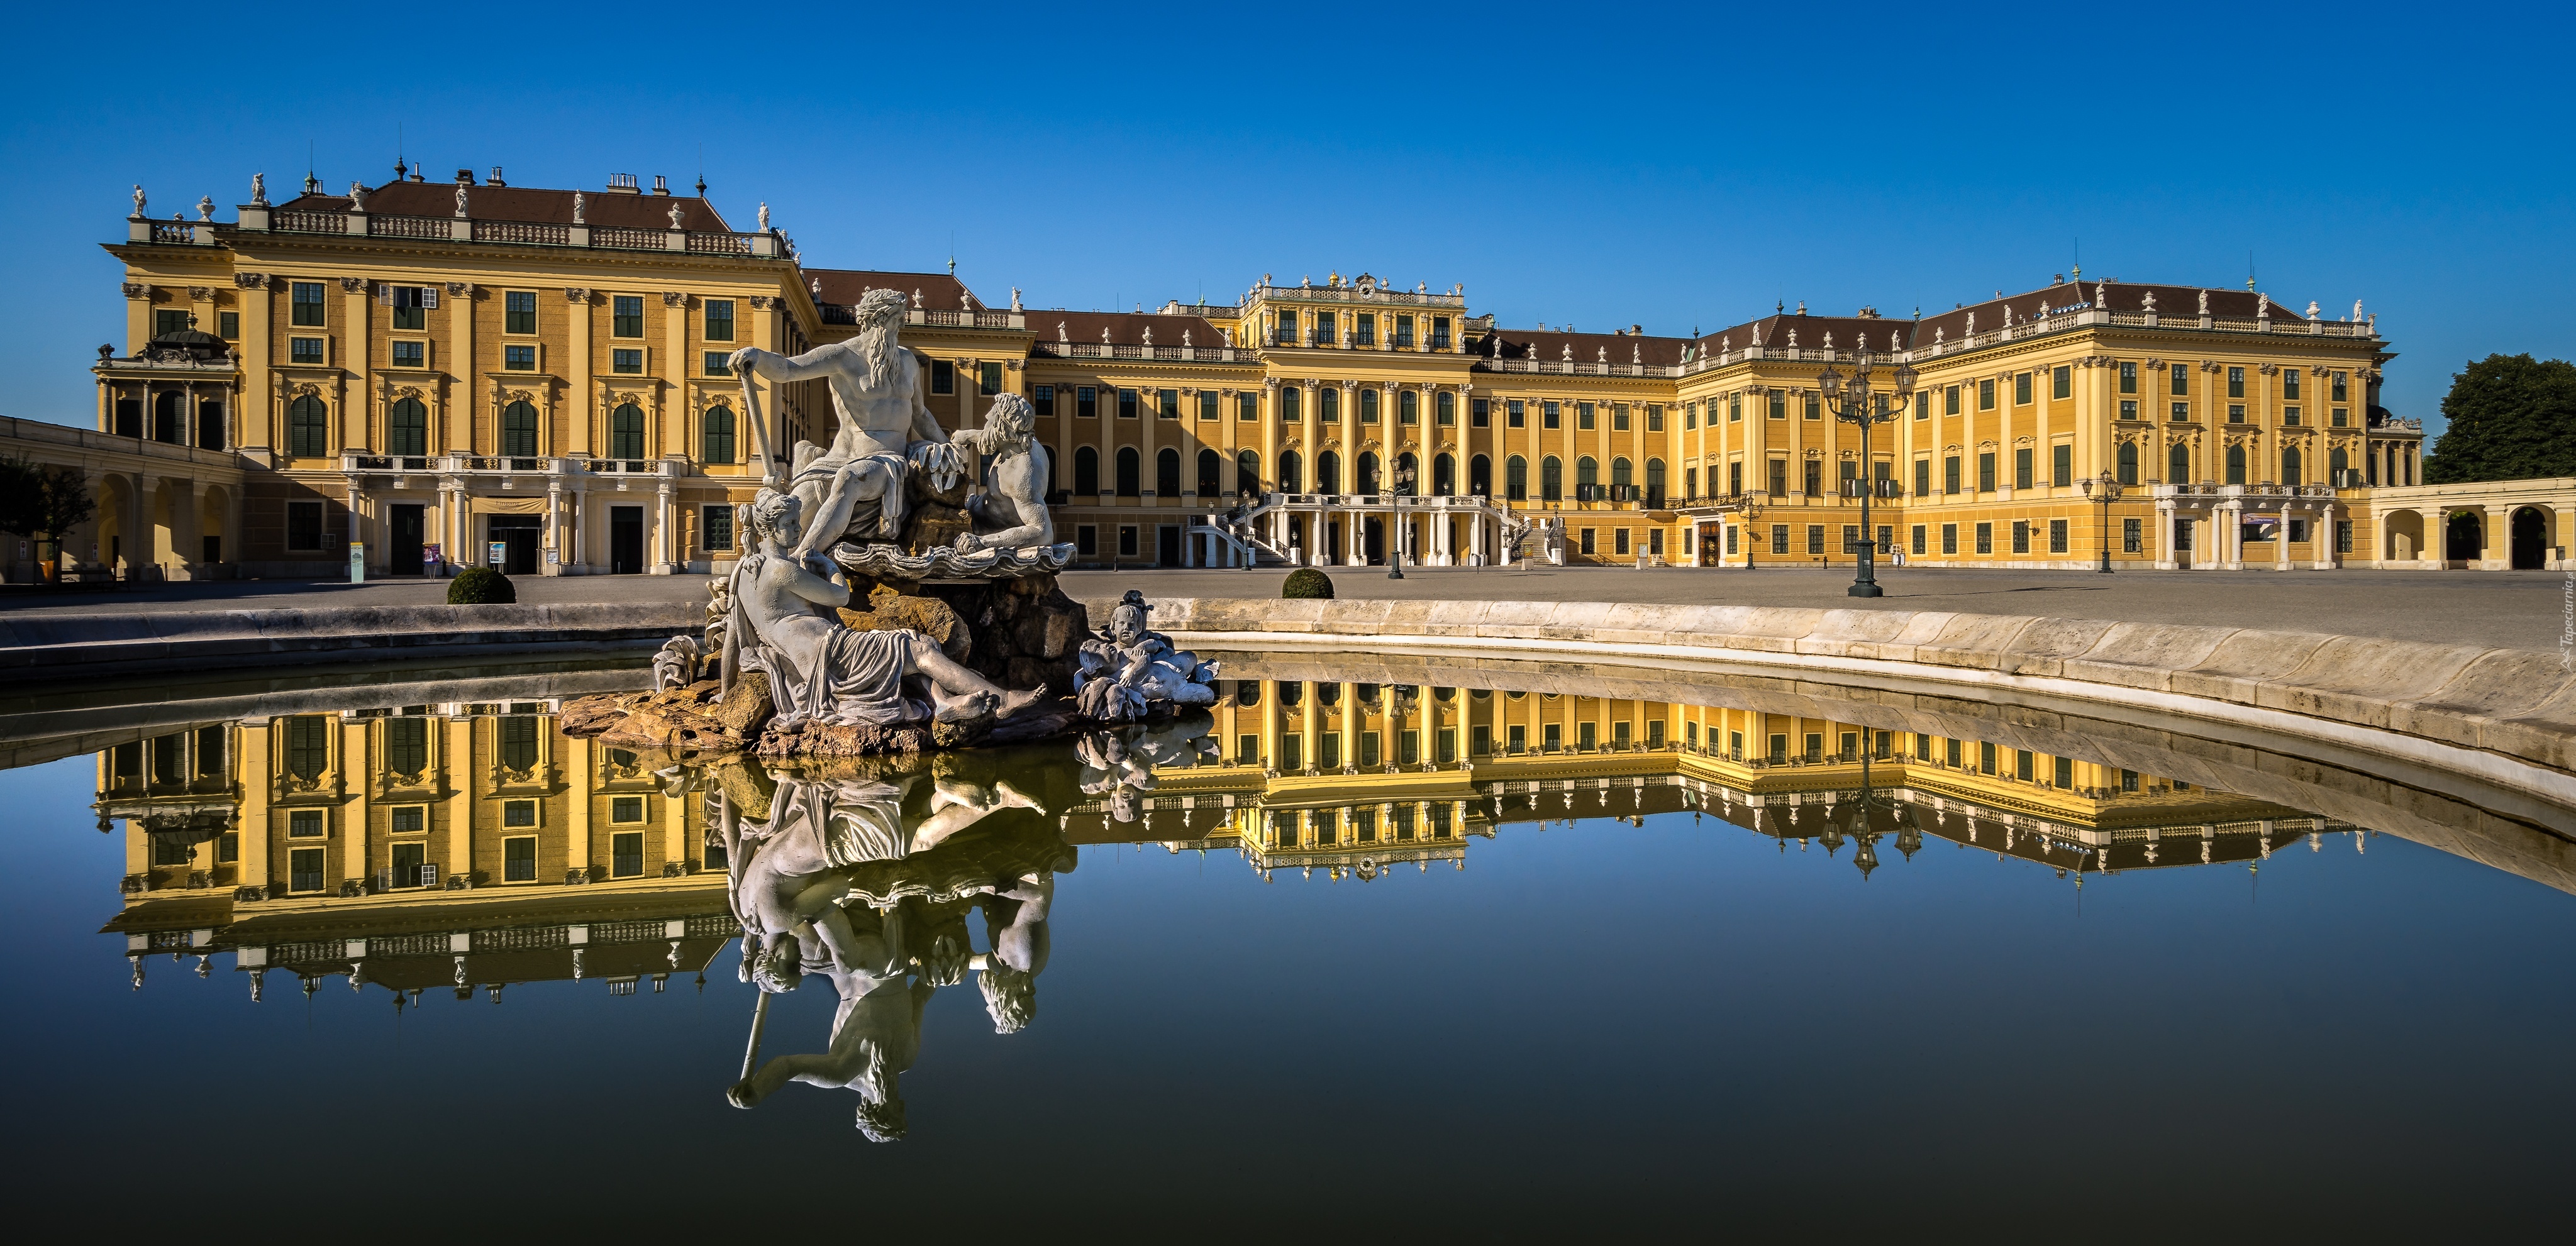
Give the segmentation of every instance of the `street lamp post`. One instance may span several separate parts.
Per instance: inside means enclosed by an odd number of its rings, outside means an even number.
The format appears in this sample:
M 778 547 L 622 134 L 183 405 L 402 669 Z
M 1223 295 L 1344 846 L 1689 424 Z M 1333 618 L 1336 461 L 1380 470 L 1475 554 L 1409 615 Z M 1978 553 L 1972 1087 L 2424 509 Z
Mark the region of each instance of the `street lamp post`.
M 1884 481 L 1874 475 L 1870 446 L 1871 427 L 1892 419 L 1891 410 L 1901 412 L 1910 400 L 1918 377 L 1909 364 L 1900 363 L 1892 375 L 1896 387 L 1892 393 L 1875 392 L 1871 380 L 1873 353 L 1863 348 L 1853 353 L 1854 374 L 1846 381 L 1829 363 L 1817 380 L 1824 400 L 1836 420 L 1856 424 L 1862 433 L 1862 457 L 1856 486 L 1862 503 L 1857 579 L 1847 590 L 1847 596 L 1870 598 L 1884 596 L 1874 577 L 1874 544 L 1870 504 L 1874 495 L 1895 485 L 1892 477 Z
M 2086 479 L 2080 483 L 2085 493 L 2102 505 L 2101 549 L 2098 573 L 2113 574 L 2109 548 L 2109 506 L 2121 497 L 2124 490 L 2123 485 L 2106 470 L 2098 479 Z
M 1390 573 L 1387 578 L 1399 580 L 1405 578 L 1401 569 L 1402 549 L 1407 528 L 1404 523 L 1403 501 L 1411 493 L 1414 481 L 1414 473 L 1411 467 L 1400 463 L 1392 473 L 1391 504 L 1393 509 L 1389 526 Z

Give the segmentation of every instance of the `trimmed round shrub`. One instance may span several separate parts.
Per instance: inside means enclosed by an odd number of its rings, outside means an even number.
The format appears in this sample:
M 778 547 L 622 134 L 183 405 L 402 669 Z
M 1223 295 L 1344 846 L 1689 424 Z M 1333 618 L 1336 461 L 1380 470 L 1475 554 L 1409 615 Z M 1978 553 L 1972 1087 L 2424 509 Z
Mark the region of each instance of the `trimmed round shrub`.
M 447 603 L 454 605 L 477 604 L 516 604 L 514 584 L 504 575 L 488 567 L 472 567 L 452 579 L 447 594 Z
M 1333 599 L 1335 595 L 1333 583 L 1325 573 L 1313 568 L 1300 568 L 1290 573 L 1282 585 L 1282 599 Z

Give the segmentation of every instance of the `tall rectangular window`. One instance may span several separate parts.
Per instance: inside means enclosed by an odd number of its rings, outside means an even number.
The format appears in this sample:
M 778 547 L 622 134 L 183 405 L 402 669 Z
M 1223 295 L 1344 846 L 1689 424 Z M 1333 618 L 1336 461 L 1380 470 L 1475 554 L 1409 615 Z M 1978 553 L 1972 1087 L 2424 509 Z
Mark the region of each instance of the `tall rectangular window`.
M 2177 363 L 2169 366 L 2169 385 L 2170 393 L 2175 396 L 2187 396 L 2189 392 L 2189 365 Z
M 1788 492 L 1787 478 L 1788 472 L 1788 460 L 1777 458 L 1769 459 L 1769 471 L 1768 492 L 1775 498 L 1785 498 Z
M 1139 391 L 1132 388 L 1120 388 L 1117 392 L 1117 418 L 1129 420 L 1137 419 L 1139 412 Z
M 1975 553 L 1982 555 L 1991 554 L 1993 550 L 1993 525 L 1989 522 L 1981 522 L 1974 525 Z
M 2330 379 L 2330 401 L 2338 403 L 2349 401 L 2348 390 L 2348 374 L 2343 372 L 2334 372 Z
M 2052 398 L 2063 400 L 2071 397 L 2071 366 L 2059 365 L 2052 370 Z
M 726 552 L 733 550 L 733 511 L 729 505 L 709 505 L 701 508 L 701 548 L 711 552 Z
M 708 299 L 703 304 L 703 335 L 705 340 L 712 342 L 729 342 L 734 340 L 734 302 L 728 299 Z
M 1914 494 L 1918 497 L 1930 496 L 1931 492 L 1931 461 L 1927 458 L 1914 461 Z
M 1923 556 L 1927 551 L 1927 525 L 1918 525 L 1911 526 L 1910 539 L 1910 552 L 1916 556 Z
M 1546 429 L 1558 429 L 1562 427 L 1562 404 L 1557 401 L 1544 401 L 1542 405 L 1542 427 Z
M 1506 412 L 1506 425 L 1511 428 L 1526 428 L 1526 401 L 1515 399 L 1507 401 Z
M 1742 417 L 1743 400 L 1741 395 L 1731 395 L 1728 401 L 1728 423 L 1740 422 Z
M 2238 366 L 2230 366 L 2227 371 L 2227 396 L 2231 398 L 2245 398 L 2245 369 Z
M 1648 404 L 1646 408 L 1646 432 L 1660 432 L 1665 431 L 1664 418 L 1664 408 L 1659 404 Z
M 290 323 L 295 326 L 323 327 L 326 323 L 325 286 L 318 282 L 294 282 L 292 286 Z
M 2059 444 L 2052 446 L 2052 486 L 2061 488 L 2072 487 L 2072 444 Z
M 295 892 L 314 892 L 324 889 L 325 850 L 320 848 L 292 849 L 289 854 L 290 864 L 289 890 Z
M 391 312 L 389 327 L 398 330 L 423 330 L 426 326 L 425 308 L 428 304 L 421 286 L 398 286 L 387 289 Z
M 1957 455 L 1948 455 L 1943 459 L 1944 493 L 1948 495 L 1956 495 L 1962 491 L 1962 458 Z
M 1962 392 L 1960 386 L 1952 385 L 1944 389 L 1944 413 L 1947 417 L 1962 414 Z
M 1803 417 L 1808 420 L 1821 420 L 1821 415 L 1820 397 L 1812 392 L 1804 396 L 1803 405 Z
M 503 842 L 503 881 L 508 882 L 533 882 L 537 879 L 536 858 L 536 838 L 532 836 L 507 837 Z
M 643 834 L 635 831 L 612 834 L 612 866 L 611 873 L 613 877 L 637 877 L 643 874 Z
M 1454 427 L 1457 422 L 1457 395 L 1453 392 L 1444 390 L 1437 393 L 1435 418 L 1438 426 L 1445 427 Z
M 1822 485 L 1822 460 L 1809 459 L 1804 462 L 1802 483 L 1803 491 L 1807 496 L 1822 496 L 1824 492 Z
M 1989 378 L 1978 381 L 1978 410 L 1993 410 L 1996 405 L 1996 385 L 1993 379 Z
M 1782 555 L 1789 554 L 1789 526 L 1785 524 L 1774 524 L 1771 528 L 1771 544 L 1773 553 Z
M 1417 390 L 1408 388 L 1399 392 L 1397 396 L 1398 424 L 1408 426 L 1415 426 L 1420 424 L 1420 395 Z
M 2030 552 L 2030 544 L 2031 524 L 2027 521 L 2017 520 L 2012 522 L 2011 531 L 2012 553 L 2025 554 Z
M 1157 393 L 1157 409 L 1158 419 L 1176 420 L 1180 418 L 1179 392 L 1175 389 L 1159 389 Z M 999 364 L 993 366 L 998 370 Z
M 2294 365 L 2282 368 L 2281 373 L 2283 384 L 2283 399 L 2295 401 L 2301 399 L 2301 374 L 2298 368 Z
M 1198 402 L 1197 418 L 1201 421 L 1217 421 L 1222 418 L 1220 396 L 1215 389 L 1200 389 L 1197 394 Z
M 1080 418 L 1096 418 L 1098 414 L 1096 387 L 1082 386 L 1076 388 L 1076 415 Z
M 1237 395 L 1238 411 L 1238 422 L 1259 422 L 1259 398 L 1256 392 L 1247 390 Z
M 1491 399 L 1477 398 L 1470 401 L 1470 415 L 1471 427 L 1486 428 L 1491 426 Z
M 309 780 L 320 775 L 328 767 L 331 727 L 334 720 L 317 715 L 294 716 L 287 720 L 286 759 L 288 772 L 296 777 Z
M 1354 344 L 1360 346 L 1374 346 L 1376 342 L 1377 316 L 1373 313 L 1357 313 L 1354 317 L 1353 336 Z
M 1958 525 L 1954 523 L 1941 525 L 1941 553 L 1954 556 L 1958 551 Z
M 514 334 L 533 334 L 537 332 L 537 294 L 532 291 L 507 291 L 504 296 L 505 316 L 504 332 Z
M 1787 416 L 1787 395 L 1782 391 L 1775 390 L 1768 394 L 1768 419 L 1785 420 Z
M 2122 547 L 2124 553 L 2135 554 L 2143 552 L 2143 521 L 2138 518 L 2123 518 L 2122 523 Z
M 2049 552 L 2061 554 L 2069 552 L 2069 521 L 2065 519 L 2053 519 L 2049 521 Z
M 286 548 L 291 551 L 306 552 L 319 551 L 322 547 L 323 503 L 319 501 L 289 501 L 287 505 Z
M 427 761 L 427 719 L 418 717 L 401 717 L 388 720 L 383 724 L 386 769 L 398 775 L 416 775 L 422 773 Z
M 1927 390 L 1920 390 L 1915 394 L 1914 413 L 1914 418 L 1918 420 L 1924 420 L 1929 418 L 1931 413 L 1931 392 Z
M 2017 447 L 2014 452 L 2015 465 L 2014 469 L 2015 485 L 2016 490 L 2026 490 L 2034 487 L 2034 450 L 2030 447 Z
M 955 393 L 955 367 L 953 361 L 942 359 L 933 359 L 930 364 L 930 377 L 931 393 L 935 395 L 949 395 Z
M 1631 431 L 1631 415 L 1628 403 L 1613 403 L 1612 408 L 1612 431 Z
M 1996 491 L 1996 456 L 1992 451 L 1978 453 L 1977 457 L 1978 475 L 1978 491 L 1982 493 Z
M 2118 385 L 2118 392 L 2125 394 L 2134 394 L 2138 392 L 2138 365 L 2134 362 L 2123 362 L 2119 364 Z
M 218 312 L 218 335 L 228 340 L 238 340 L 240 336 L 239 320 L 240 313 L 233 311 Z
M 998 361 L 985 361 L 977 364 L 979 393 L 983 396 L 995 396 L 1002 392 L 1003 378 L 1003 364 Z
M 1431 335 L 1429 345 L 1435 350 L 1445 350 L 1450 346 L 1451 330 L 1450 318 L 1446 316 L 1436 316 L 1431 319 Z
M 623 338 L 639 338 L 644 336 L 644 299 L 640 296 L 612 296 L 612 336 Z
M 2032 373 L 2022 372 L 2015 375 L 2015 404 L 2020 405 L 2029 405 L 2033 400 Z

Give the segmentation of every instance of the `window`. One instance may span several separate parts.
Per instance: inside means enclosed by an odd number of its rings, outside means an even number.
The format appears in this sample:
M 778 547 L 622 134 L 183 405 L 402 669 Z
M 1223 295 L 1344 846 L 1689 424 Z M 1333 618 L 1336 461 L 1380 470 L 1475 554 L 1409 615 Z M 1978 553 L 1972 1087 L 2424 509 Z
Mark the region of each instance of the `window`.
M 2056 399 L 2066 399 L 2071 397 L 2071 366 L 2059 365 L 2052 370 L 2051 396 Z
M 1098 553 L 1098 544 L 1097 527 L 1093 525 L 1078 525 L 1076 531 L 1077 554 L 1083 557 L 1095 557 Z
M 2339 554 L 2349 554 L 2353 552 L 2353 521 L 2339 520 L 2335 522 L 2335 551 Z
M 1820 524 L 1809 524 L 1806 530 L 1806 552 L 1810 554 L 1825 554 L 1825 527 Z
M 1141 496 L 1141 456 L 1137 447 L 1119 447 L 1115 457 L 1114 481 L 1116 496 L 1132 498 Z
M 1805 396 L 1803 413 L 1806 420 L 1818 420 L 1822 419 L 1819 396 L 1811 393 Z
M 1947 495 L 1956 495 L 1962 491 L 1962 458 L 1957 455 L 1949 455 L 1943 459 L 1944 487 L 1943 492 Z
M 1558 429 L 1562 427 L 1562 418 L 1561 403 L 1556 401 L 1547 401 L 1542 403 L 1542 428 L 1547 429 Z
M 1321 345 L 1333 345 L 1338 341 L 1335 322 L 1336 318 L 1335 313 L 1328 311 L 1313 312 L 1313 330 L 1315 343 Z
M 537 368 L 538 347 L 534 345 L 506 345 L 503 349 L 504 370 L 533 371 Z
M 705 351 L 702 356 L 702 375 L 709 377 L 727 377 L 733 375 L 730 365 L 730 353 L 723 351 Z
M 2138 518 L 2123 518 L 2122 523 L 2122 547 L 2124 553 L 2135 554 L 2143 552 L 2143 520 Z
M 1116 394 L 1117 414 L 1119 419 L 1133 420 L 1139 418 L 1139 391 L 1132 388 L 1120 388 Z
M 2012 552 L 2019 554 L 2030 553 L 2031 524 L 2027 521 L 2015 520 L 2012 524 L 2011 530 Z
M 509 291 L 504 294 L 505 317 L 504 330 L 511 334 L 533 334 L 537 332 L 537 294 L 532 291 Z
M 2295 427 L 2301 425 L 2301 413 L 2299 407 L 2292 406 L 2282 408 L 2282 422 L 2284 426 Z
M 703 338 L 711 342 L 729 342 L 734 340 L 734 303 L 728 299 L 710 299 L 703 302 Z
M 711 552 L 731 551 L 733 547 L 733 509 L 728 505 L 714 504 L 701 507 L 701 548 Z
M 1740 495 L 1744 493 L 1743 482 L 1743 463 L 1739 461 L 1731 461 L 1728 465 L 1728 479 L 1730 495 Z
M 701 418 L 701 459 L 706 464 L 726 465 L 734 462 L 735 435 L 735 418 L 729 407 L 718 405 L 708 408 Z
M 2061 488 L 2072 487 L 2072 444 L 2059 444 L 2052 446 L 2052 486 Z
M 532 769 L 537 761 L 537 719 L 531 716 L 520 715 L 500 718 L 497 725 L 498 750 L 502 765 L 509 770 L 525 772 Z
M 1824 492 L 1822 485 L 1822 460 L 1810 459 L 1803 463 L 1803 492 L 1808 496 L 1822 496 Z
M 1516 399 L 1507 401 L 1507 428 L 1526 428 L 1526 401 Z
M 427 830 L 426 806 L 397 806 L 390 811 L 390 831 L 394 834 L 420 833 Z M 395 723 L 411 722 L 418 723 L 418 719 L 396 719 Z
M 645 814 L 643 797 L 639 795 L 619 795 L 611 798 L 611 821 L 615 823 L 636 823 L 644 820 Z
M 1506 498 L 1512 501 L 1526 501 L 1528 496 L 1527 463 L 1523 457 L 1516 455 L 1509 457 L 1506 464 Z
M 2034 755 L 2026 750 L 2014 750 L 2015 758 L 2014 777 L 2018 780 L 2027 782 L 2033 778 L 2034 768 Z
M 290 871 L 289 890 L 295 892 L 312 892 L 322 890 L 324 886 L 325 850 L 318 848 L 290 850 Z
M 1157 414 L 1159 419 L 1176 420 L 1180 418 L 1178 390 L 1173 389 L 1162 389 L 1157 391 Z
M 505 882 L 534 882 L 537 876 L 536 865 L 536 838 L 532 836 L 507 837 L 503 842 L 503 855 L 504 863 L 503 878 Z M 529 802 L 514 802 L 529 805 L 532 818 L 528 824 L 533 824 L 533 804 Z
M 1978 483 L 1977 487 L 1979 492 L 1993 492 L 1996 488 L 1996 457 L 1994 452 L 1980 452 L 1977 457 L 1978 469 Z
M 324 284 L 317 282 L 294 282 L 291 289 L 290 322 L 293 326 L 322 327 L 326 324 Z
M 1182 465 L 1179 451 L 1171 447 L 1164 447 L 1157 452 L 1157 497 L 1175 497 L 1181 492 Z
M 1030 401 L 1035 415 L 1042 417 L 1052 417 L 1058 414 L 1055 408 L 1056 387 L 1049 385 L 1032 385 L 1030 391 Z
M 1785 524 L 1774 524 L 1771 528 L 1771 553 L 1785 555 L 1789 553 L 1789 527 Z
M 2348 373 L 2336 372 L 2331 375 L 2329 401 L 2336 403 L 2349 402 L 2348 385 Z
M 644 299 L 640 296 L 613 296 L 612 301 L 612 336 L 620 338 L 641 338 L 644 334 Z
M 2186 483 L 2192 479 L 2191 456 L 2187 445 L 2177 444 L 2170 449 L 2168 468 L 2168 480 L 2173 483 Z
M 2175 396 L 2189 396 L 2189 365 L 2177 363 L 2169 366 L 2169 392 Z
M 1542 460 L 1541 476 L 1542 500 L 1552 502 L 1561 500 L 1563 493 L 1563 468 L 1560 458 L 1550 455 Z
M 1446 316 L 1436 316 L 1431 318 L 1431 331 L 1430 346 L 1436 350 L 1444 350 L 1449 347 L 1451 329 L 1450 318 Z
M 2347 408 L 2341 407 L 2331 408 L 2330 421 L 2330 426 L 2339 428 L 2348 426 L 2348 419 Z
M 1989 378 L 1978 381 L 1978 410 L 1994 410 L 1996 404 L 1996 385 L 1993 379 Z
M 1997 748 L 1992 742 L 1979 742 L 1979 761 L 1978 768 L 1981 773 L 1993 776 L 1997 771 Z
M 1003 377 L 1003 364 L 997 360 L 978 363 L 978 379 L 979 393 L 983 396 L 996 396 L 1002 391 Z
M 2119 402 L 2119 413 L 2118 418 L 2122 420 L 2136 420 L 2140 418 L 2137 400 L 2125 399 Z
M 1927 458 L 1914 461 L 1914 484 L 1913 491 L 1916 497 L 1930 496 L 1932 492 L 1931 487 L 1931 461 Z
M 2029 405 L 2033 400 L 2032 373 L 2023 372 L 2015 375 L 2015 405 Z
M 1294 311 L 1281 311 L 1276 314 L 1275 326 L 1276 342 L 1279 345 L 1296 345 L 1298 338 L 1298 314 Z
M 1975 554 L 1986 555 L 1993 553 L 1993 525 L 1988 521 L 1975 524 Z
M 2244 404 L 2238 403 L 2228 405 L 2228 422 L 2234 424 L 2244 424 L 2246 417 L 2246 409 Z
M 2026 490 L 2034 487 L 2034 474 L 2033 470 L 2034 450 L 2029 447 L 2019 447 L 2014 450 L 2014 459 L 2015 489 Z
M 644 371 L 645 350 L 632 348 L 612 349 L 612 372 L 616 374 L 638 375 Z
M 1097 400 L 1097 390 L 1089 385 L 1076 388 L 1076 416 L 1080 418 L 1097 418 L 1098 413 Z
M 1217 390 L 1203 389 L 1198 392 L 1198 409 L 1197 416 L 1200 421 L 1217 421 L 1222 418 L 1220 396 Z
M 240 335 L 239 325 L 240 313 L 233 311 L 218 312 L 218 335 L 227 340 L 238 340 Z
M 503 826 L 508 827 L 532 827 L 538 824 L 537 802 L 524 799 L 503 802 Z
M 1787 476 L 1787 459 L 1773 458 L 1768 461 L 1769 470 L 1768 491 L 1773 498 L 1784 498 L 1788 495 Z
M 2118 482 L 2127 486 L 2134 486 L 2139 483 L 2138 478 L 2139 455 L 2137 445 L 2133 443 L 2123 443 L 2118 448 L 2116 457 Z
M 1400 348 L 1410 348 L 1414 343 L 1414 335 L 1415 319 L 1412 315 L 1400 315 L 1394 316 L 1392 334 L 1393 344 Z
M 1955 416 L 1962 413 L 1962 392 L 1960 386 L 1953 385 L 1945 388 L 1944 415 Z
M 1377 316 L 1373 313 L 1358 313 L 1354 314 L 1353 336 L 1354 344 L 1361 346 L 1374 346 L 1376 342 Z
M 1406 389 L 1399 392 L 1397 397 L 1398 421 L 1400 425 L 1412 426 L 1420 424 L 1420 396 L 1418 390 Z
M 1659 404 L 1648 404 L 1646 408 L 1646 431 L 1653 432 L 1664 432 L 1664 408 Z
M 1631 431 L 1631 419 L 1629 405 L 1624 403 L 1618 403 L 1612 405 L 1612 431 Z
M 645 455 L 644 417 L 640 408 L 632 403 L 623 403 L 612 412 L 610 421 L 609 452 L 611 457 L 622 459 L 640 459 Z
M 1729 397 L 1728 408 L 1728 423 L 1740 422 L 1742 414 L 1742 395 L 1734 395 Z
M 1613 530 L 1613 554 L 1624 557 L 1630 555 L 1630 529 L 1622 527 Z
M 390 308 L 389 327 L 398 330 L 420 330 L 426 327 L 425 308 L 435 305 L 435 295 L 422 287 L 412 286 L 385 287 L 385 301 Z
M 407 396 L 394 402 L 388 413 L 388 453 L 399 456 L 418 456 L 426 454 L 426 408 L 418 399 Z
M 2296 447 L 2283 449 L 2281 473 L 2283 484 L 2292 487 L 2299 487 L 2303 482 L 2303 459 L 2300 451 Z
M 2137 364 L 2133 362 L 2121 362 L 2119 366 L 2118 392 L 2124 394 L 2134 394 L 2138 392 L 2138 371 Z
M 287 719 L 286 760 L 289 773 L 301 779 L 310 780 L 320 775 L 328 767 L 330 736 L 334 720 L 316 715 L 295 716 Z
M 2246 483 L 2246 458 L 2243 446 L 2229 446 L 2225 456 L 2225 483 L 2231 485 L 2242 485 Z
M 1479 398 L 1471 400 L 1470 413 L 1471 427 L 1486 428 L 1491 426 L 1491 400 Z
M 2283 368 L 2281 372 L 2283 383 L 2283 398 L 2294 401 L 2301 399 L 2301 372 L 2294 366 Z
M 537 427 L 538 413 L 533 405 L 525 401 L 515 401 L 503 410 L 501 422 L 500 453 L 505 456 L 530 457 L 537 455 Z
M 2061 554 L 2069 552 L 2069 521 L 2064 519 L 2051 519 L 2049 523 L 2049 552 Z
M 326 832 L 324 812 L 316 809 L 300 809 L 289 812 L 289 836 L 295 838 L 318 838 L 324 836 Z
M 1931 412 L 1931 394 L 1929 390 L 1922 390 L 1915 393 L 1914 418 L 1918 420 L 1928 419 Z
M 1579 430 L 1592 430 L 1596 428 L 1596 411 L 1595 404 L 1588 402 L 1577 402 L 1577 426 Z
M 322 550 L 323 502 L 317 501 L 291 501 L 287 503 L 286 548 L 291 551 L 318 551 Z
M 1912 525 L 1911 534 L 1910 552 L 1916 556 L 1921 556 L 1927 553 L 1927 525 Z
M 290 339 L 290 359 L 293 364 L 322 366 L 326 361 L 325 338 L 297 337 Z
M 2170 418 L 2173 423 L 2189 422 L 2190 416 L 2188 403 L 2178 401 L 2170 404 Z
M 952 360 L 935 359 L 930 362 L 930 381 L 931 393 L 935 395 L 951 395 L 955 393 L 955 366 Z
M 2241 398 L 2245 396 L 2245 369 L 2232 366 L 2227 369 L 2227 396 L 2231 398 Z
M 320 397 L 308 394 L 297 398 L 288 405 L 289 454 L 298 457 L 314 457 L 327 455 L 327 411 Z M 319 525 L 317 516 L 315 527 L 315 545 L 306 548 L 319 548 L 318 539 Z

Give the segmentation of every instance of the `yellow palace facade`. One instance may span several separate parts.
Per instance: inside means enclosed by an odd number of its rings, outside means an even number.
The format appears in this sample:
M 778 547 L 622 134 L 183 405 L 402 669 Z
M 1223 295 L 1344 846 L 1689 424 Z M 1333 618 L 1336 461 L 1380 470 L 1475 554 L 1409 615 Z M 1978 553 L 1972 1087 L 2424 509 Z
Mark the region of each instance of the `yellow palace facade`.
M 372 574 L 410 575 L 490 562 L 519 574 L 710 572 L 737 555 L 731 512 L 766 472 L 725 357 L 744 345 L 794 352 L 850 335 L 854 303 L 870 288 L 897 289 L 912 302 L 902 340 L 923 358 L 929 405 L 951 429 L 978 422 L 999 393 L 1028 397 L 1053 460 L 1056 523 L 1087 566 L 1358 564 L 1384 560 L 1398 540 L 1409 562 L 1466 567 L 1520 555 L 1554 562 L 1746 567 L 1846 562 L 1862 536 L 1918 565 L 2010 567 L 2245 568 L 2430 565 L 2420 517 L 2402 541 L 2380 532 L 2372 491 L 2420 485 L 2422 428 L 2375 403 L 2388 348 L 2372 320 L 2293 310 L 2258 292 L 2072 278 L 1914 318 L 1779 313 L 1692 337 L 1511 329 L 1472 309 L 1463 287 L 1400 289 L 1370 276 L 1255 282 L 1235 301 L 1102 314 L 983 300 L 952 274 L 811 269 L 768 220 L 739 231 L 705 198 L 621 175 L 598 191 L 523 188 L 460 169 L 452 181 L 401 180 L 241 205 L 233 222 L 133 216 L 109 251 L 124 265 L 125 342 L 96 361 L 98 446 L 81 458 L 101 511 L 66 554 L 97 573 L 184 577 L 321 572 L 348 565 L 352 541 Z M 1865 349 L 1882 392 L 1900 363 L 1920 378 L 1911 401 L 1868 432 L 1833 418 L 1818 376 L 1854 372 Z M 2558 565 L 2576 504 L 2553 494 L 2472 531 L 2465 565 L 2505 565 L 2508 526 L 2538 522 L 2544 561 Z M 811 381 L 763 393 L 790 442 L 832 435 L 829 398 Z

